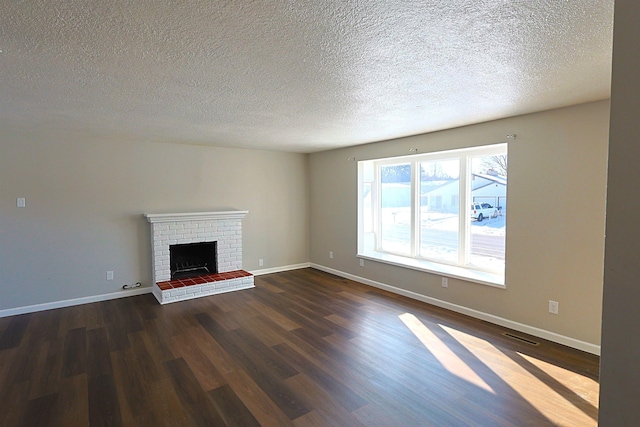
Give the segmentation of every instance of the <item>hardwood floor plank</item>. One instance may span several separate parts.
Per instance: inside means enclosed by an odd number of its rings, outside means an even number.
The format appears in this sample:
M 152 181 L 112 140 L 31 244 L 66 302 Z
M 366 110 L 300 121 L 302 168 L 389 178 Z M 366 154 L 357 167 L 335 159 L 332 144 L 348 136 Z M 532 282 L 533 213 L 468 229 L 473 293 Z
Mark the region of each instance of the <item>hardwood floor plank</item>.
M 368 402 L 339 381 L 318 367 L 288 345 L 288 344 L 284 343 L 273 348 L 286 360 L 311 379 L 329 394 L 335 398 L 338 403 L 348 411 L 353 411 L 367 404 Z
M 28 382 L 18 383 L 19 384 L 2 383 L 0 390 L 0 426 L 20 426 L 23 418 L 25 417 L 25 412 L 27 409 L 27 403 L 31 401 L 29 398 L 29 390 L 30 386 Z
M 285 336 L 287 331 L 280 328 L 277 324 L 259 313 L 258 315 L 244 319 L 240 321 L 241 328 L 249 331 L 267 347 L 272 347 L 285 341 Z
M 395 420 L 389 417 L 384 409 L 377 405 L 369 404 L 353 411 L 353 415 L 358 419 L 360 423 L 368 427 L 404 427 L 406 424 L 398 420 Z
M 31 318 L 31 314 L 25 314 L 23 315 L 13 316 L 9 322 L 6 328 L 0 337 L 0 350 L 5 350 L 17 347 L 21 342 Z
M 115 427 L 123 425 L 117 393 L 113 376 L 109 373 L 94 376 L 89 380 L 88 391 L 89 422 L 91 426 L 109 427 L 111 426 Z
M 226 311 L 230 309 L 224 301 L 223 299 L 229 296 L 229 294 L 221 294 L 216 296 L 216 298 L 212 298 L 206 302 L 210 303 L 203 309 L 200 311 L 205 311 L 227 331 L 238 329 L 240 325 L 237 320 L 237 317 L 241 317 L 240 312 Z
M 305 328 L 301 328 L 290 333 L 313 347 L 317 350 L 327 355 L 328 357 L 345 365 L 355 372 L 364 377 L 369 377 L 375 374 L 374 372 L 358 360 L 352 357 L 347 353 L 333 346 L 312 330 Z
M 212 390 L 220 387 L 225 384 L 225 380 L 210 360 L 200 349 L 198 343 L 186 335 L 181 334 L 173 337 L 173 341 L 176 349 L 176 358 L 182 357 L 188 365 L 202 388 L 206 391 Z
M 7 375 L 7 383 L 16 384 L 29 381 L 33 378 L 33 374 L 37 368 L 38 359 L 32 356 L 37 352 L 39 345 L 35 340 L 28 339 L 18 347 L 15 348 L 15 352 L 11 350 L 4 350 L 7 351 L 11 351 L 12 356 L 8 361 L 8 365 L 9 371 Z
M 66 311 L 62 309 L 56 309 L 48 311 L 32 313 L 32 320 L 29 327 L 31 336 L 39 341 L 52 341 L 60 339 L 64 339 L 67 330 L 65 329 L 61 334 L 61 321 Z
M 331 424 L 321 416 L 318 412 L 314 410 L 294 420 L 294 425 L 298 427 L 338 427 Z
M 284 292 L 279 286 L 278 278 L 279 274 L 272 274 L 260 276 L 261 286 L 263 289 L 267 290 L 272 293 L 276 294 Z
M 86 329 L 82 327 L 70 330 L 69 330 L 65 339 L 62 360 L 62 377 L 64 378 L 85 373 L 86 373 Z
M 137 304 L 138 299 L 131 297 L 127 297 L 119 300 L 117 305 L 116 303 L 116 311 L 118 314 L 118 319 L 121 327 L 128 333 L 142 331 L 144 328 L 144 324 L 138 308 L 137 309 L 138 302 Z
M 402 408 L 403 416 L 411 415 L 416 419 L 428 424 L 437 426 L 462 425 L 472 425 L 472 418 L 459 409 L 455 411 L 445 410 L 433 396 L 429 399 L 427 394 L 418 392 L 410 385 L 394 379 L 382 374 L 378 374 L 368 379 L 374 390 L 377 390 L 379 394 L 383 394 L 392 395 L 394 401 L 398 407 Z
M 219 311 L 220 314 L 230 314 L 234 320 L 244 317 L 248 317 L 256 314 L 251 306 L 247 305 L 246 301 L 252 298 L 253 289 L 249 289 L 245 292 L 246 296 L 242 299 L 238 299 L 233 293 L 234 292 L 219 294 L 212 298 L 208 298 L 206 307 L 210 312 L 211 306 L 216 307 Z M 229 327 L 228 330 L 235 329 L 238 327 Z
M 267 362 L 251 354 L 251 345 L 242 342 L 243 335 L 239 335 L 233 331 L 228 333 L 214 320 L 205 313 L 201 313 L 196 316 L 203 326 L 213 337 L 234 359 L 256 383 L 278 406 L 290 419 L 295 419 L 309 411 L 281 380 L 290 376 L 289 374 L 295 374 L 295 370 L 277 362 L 275 358 L 270 356 Z M 263 350 L 264 355 L 270 352 L 257 345 L 254 347 Z M 257 339 L 252 344 L 260 343 Z
M 119 406 L 124 425 L 130 425 L 135 420 L 149 411 L 147 405 L 152 404 L 145 399 L 147 392 L 145 383 L 139 378 L 136 366 L 136 362 L 133 357 L 130 349 L 125 349 L 110 352 L 114 379 L 118 393 Z
M 97 306 L 101 313 L 105 323 L 109 340 L 109 347 L 111 351 L 127 349 L 129 345 L 129 341 L 127 335 L 127 329 L 122 325 L 123 319 L 120 318 L 120 311 L 118 308 L 118 300 L 110 300 L 99 303 Z
M 94 329 L 87 331 L 87 374 L 90 379 L 107 374 L 112 374 L 112 368 L 110 355 L 108 335 L 106 328 L 102 327 L 102 328 Z
M 29 401 L 25 407 L 24 415 L 19 425 L 23 426 L 36 427 L 54 426 L 51 421 L 58 399 L 58 393 L 43 396 Z
M 195 327 L 186 329 L 182 334 L 190 340 L 197 343 L 198 346 L 204 354 L 216 368 L 217 371 L 224 376 L 235 371 L 237 368 L 237 364 L 233 359 L 220 345 L 202 326 Z
M 203 311 L 200 307 L 201 304 L 208 302 L 206 298 L 190 300 L 188 304 L 167 304 L 162 306 L 163 310 L 158 313 L 157 319 L 162 324 L 162 328 L 167 332 L 168 336 L 174 336 L 181 333 L 185 329 L 198 326 L 198 322 L 194 315 Z M 219 310 L 217 307 L 209 308 L 213 310 Z
M 300 374 L 286 380 L 287 385 L 301 397 L 307 406 L 313 407 L 315 412 L 331 425 L 338 426 L 342 426 L 365 427 L 356 418 L 337 401 L 338 396 L 332 396 L 323 389 L 311 379 L 304 374 Z
M 167 377 L 147 387 L 148 393 L 146 397 L 151 402 L 153 422 L 145 420 L 143 416 L 137 418 L 140 422 L 142 426 L 151 425 L 155 427 L 166 426 L 187 426 L 191 421 L 191 417 L 187 414 L 188 407 L 183 406 L 176 393 L 173 387 L 171 380 L 167 374 Z M 132 424 L 125 423 L 126 427 Z
M 14 359 L 14 355 L 20 348 L 13 348 L 9 350 L 0 351 L 0 384 L 6 387 L 0 387 L 0 402 L 3 400 L 4 396 L 8 389 L 8 385 L 12 384 L 12 380 L 10 376 L 11 369 L 12 367 L 10 365 Z
M 162 312 L 162 306 L 158 304 L 156 298 L 151 294 L 147 294 L 145 295 L 140 295 L 138 299 L 137 297 L 131 302 L 135 303 L 136 309 L 139 315 L 139 317 L 143 322 L 148 320 L 152 320 L 158 318 L 158 314 Z
M 145 384 L 153 383 L 159 380 L 163 374 L 161 366 L 151 354 L 145 343 L 146 341 L 147 335 L 146 331 L 128 333 L 130 344 L 131 356 L 134 362 L 134 367 L 136 371 L 136 375 L 139 380 Z
M 0 317 L 0 335 L 4 333 L 4 332 L 7 328 L 9 324 L 15 316 L 10 316 L 6 317 Z
M 51 341 L 46 341 L 41 344 L 41 348 L 46 348 L 46 355 L 44 360 L 38 358 L 36 364 L 30 383 L 31 385 L 30 398 L 34 398 L 58 392 L 62 373 L 62 361 L 64 342 L 61 338 Z
M 146 333 L 143 337 L 147 346 L 153 354 L 155 359 L 160 363 L 166 361 L 173 360 L 175 357 L 172 350 L 172 337 L 166 330 L 158 319 L 154 318 L 145 320 L 145 329 Z
M 61 312 L 59 327 L 59 334 L 63 339 L 66 335 L 64 334 L 69 332 L 68 331 L 84 327 L 86 328 L 84 321 L 85 321 L 85 317 L 83 316 L 84 306 L 71 306 L 62 311 Z
M 98 309 L 99 303 L 93 303 L 89 304 L 81 305 L 83 317 L 83 323 L 80 325 L 84 327 L 89 331 L 94 329 L 105 328 L 105 323 L 102 311 Z
M 269 306 L 302 327 L 313 328 L 318 335 L 324 336 L 332 334 L 332 330 L 326 328 L 322 325 L 316 323 L 315 319 L 322 318 L 315 315 L 308 310 L 303 310 L 299 307 L 296 308 L 295 305 L 288 303 L 286 299 L 283 299 L 283 295 L 275 295 L 257 288 L 255 294 L 257 299 L 264 304 Z
M 244 427 L 261 426 L 256 419 L 236 394 L 231 387 L 225 384 L 207 393 L 226 425 L 230 427 Z
M 252 379 L 244 370 L 238 370 L 223 375 L 227 382 L 247 408 L 261 425 L 265 427 L 284 427 L 293 425 L 289 417 L 276 404 Z
M 246 303 L 249 305 L 265 317 L 269 319 L 275 323 L 284 330 L 289 331 L 300 328 L 301 326 L 291 320 L 287 317 L 283 315 L 279 312 L 257 300 L 251 300 Z
M 224 422 L 220 415 L 198 383 L 195 377 L 184 360 L 181 358 L 163 363 L 172 382 L 174 390 L 182 403 L 187 409 L 187 413 L 193 422 L 193 425 L 202 426 L 214 426 L 218 425 L 223 426 Z
M 286 281 L 283 289 L 288 292 L 287 297 L 291 298 L 302 303 L 302 305 L 311 305 L 322 316 L 326 316 L 332 314 L 338 314 L 351 319 L 352 312 L 360 307 L 364 304 L 346 299 L 335 292 L 330 291 L 329 287 L 320 285 L 319 282 L 312 279 L 304 280 L 297 279 L 293 281 Z
M 276 377 L 283 380 L 288 378 L 297 374 L 297 370 L 283 359 L 269 347 L 264 344 L 249 331 L 241 328 L 231 332 L 227 335 L 233 336 L 235 340 L 235 344 L 245 351 L 246 354 L 250 355 L 254 362 L 270 372 Z
M 55 426 L 66 425 L 83 426 L 89 424 L 88 389 L 88 382 L 86 373 L 62 379 L 59 387 L 58 398 L 53 411 L 47 423 Z

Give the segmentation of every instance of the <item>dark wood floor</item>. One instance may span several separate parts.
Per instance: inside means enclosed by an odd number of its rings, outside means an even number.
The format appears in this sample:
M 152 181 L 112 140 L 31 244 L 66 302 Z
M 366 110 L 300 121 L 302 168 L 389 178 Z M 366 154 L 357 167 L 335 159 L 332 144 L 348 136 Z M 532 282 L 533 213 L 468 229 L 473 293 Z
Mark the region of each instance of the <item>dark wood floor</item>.
M 0 319 L 0 426 L 189 426 L 194 425 L 211 426 L 533 426 L 550 425 L 583 426 L 597 425 L 598 357 L 516 333 L 542 343 L 537 347 L 500 335 L 505 329 L 310 269 L 256 277 L 256 288 L 161 306 L 151 294 Z

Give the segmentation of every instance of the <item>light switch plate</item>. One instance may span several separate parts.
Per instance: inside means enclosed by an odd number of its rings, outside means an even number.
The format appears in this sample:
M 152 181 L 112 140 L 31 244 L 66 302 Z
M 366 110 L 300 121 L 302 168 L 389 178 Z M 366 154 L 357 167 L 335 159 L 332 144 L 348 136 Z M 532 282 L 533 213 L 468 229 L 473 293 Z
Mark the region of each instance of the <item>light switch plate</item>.
M 26 199 L 24 198 L 17 198 L 17 207 L 22 208 L 24 208 L 26 205 Z

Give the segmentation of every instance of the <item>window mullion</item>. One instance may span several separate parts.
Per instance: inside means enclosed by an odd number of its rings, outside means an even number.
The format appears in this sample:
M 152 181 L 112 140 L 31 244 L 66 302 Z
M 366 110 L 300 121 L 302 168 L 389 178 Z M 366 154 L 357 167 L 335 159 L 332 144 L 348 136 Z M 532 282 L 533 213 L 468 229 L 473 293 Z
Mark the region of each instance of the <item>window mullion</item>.
M 412 175 L 411 173 L 411 192 L 412 196 L 411 198 L 412 204 L 411 227 L 411 257 L 415 258 L 419 254 L 420 236 L 420 181 L 419 177 L 420 175 L 419 170 L 420 172 L 419 162 L 413 161 L 411 164 Z
M 373 218 L 372 222 L 373 222 L 375 242 L 375 250 L 379 250 L 381 246 L 381 235 L 382 225 L 381 223 L 382 219 L 380 214 L 381 206 L 381 201 L 380 192 L 382 187 L 381 182 L 380 164 L 376 163 L 373 172 L 374 174 L 372 184 L 372 196 Z
M 459 157 L 460 167 L 460 178 L 459 183 L 460 187 L 459 191 L 460 193 L 458 215 L 459 213 L 458 254 L 458 263 L 462 266 L 466 265 L 469 257 L 469 247 L 468 243 L 470 236 L 470 217 L 469 206 L 471 195 L 469 172 L 470 168 L 469 159 L 467 155 L 463 155 Z

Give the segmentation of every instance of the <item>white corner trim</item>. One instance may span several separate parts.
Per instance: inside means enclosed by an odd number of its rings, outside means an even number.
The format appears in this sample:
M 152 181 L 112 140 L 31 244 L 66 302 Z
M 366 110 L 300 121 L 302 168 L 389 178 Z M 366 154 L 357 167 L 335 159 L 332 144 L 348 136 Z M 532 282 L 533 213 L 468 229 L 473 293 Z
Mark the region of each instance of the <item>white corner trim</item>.
M 231 210 L 229 211 L 201 212 L 173 213 L 157 214 L 144 214 L 144 215 L 150 223 L 172 222 L 179 221 L 210 220 L 242 219 L 243 219 L 249 211 Z
M 437 299 L 379 282 L 347 273 L 314 263 L 311 263 L 310 267 L 335 275 L 410 298 L 430 304 L 475 318 L 548 340 L 596 355 L 600 355 L 600 346 L 579 340 L 542 329 L 517 322 L 462 306 Z
M 291 265 L 276 267 L 264 269 L 248 271 L 255 276 L 263 275 L 294 270 L 300 269 L 307 268 L 311 267 L 311 263 L 303 263 Z
M 85 304 L 109 300 L 150 293 L 152 292 L 152 287 L 142 287 L 136 289 L 119 291 L 112 293 L 79 298 L 32 305 L 2 310 L 0 310 L 0 318 L 17 315 L 42 311 L 72 306 Z

